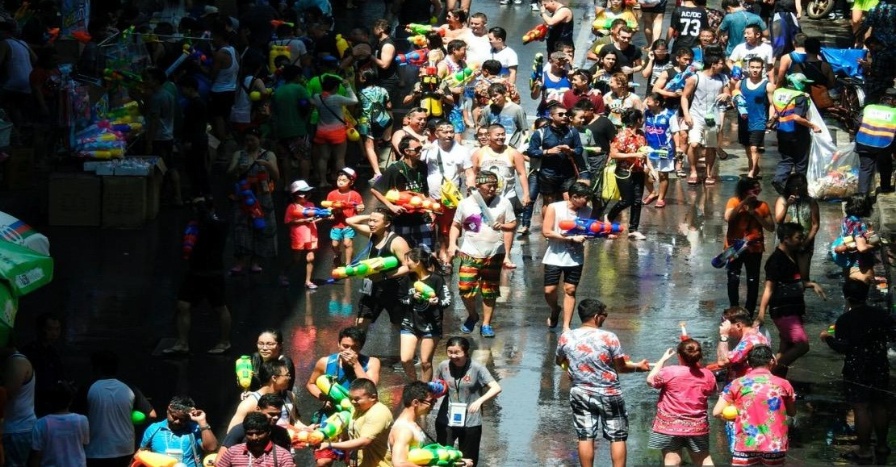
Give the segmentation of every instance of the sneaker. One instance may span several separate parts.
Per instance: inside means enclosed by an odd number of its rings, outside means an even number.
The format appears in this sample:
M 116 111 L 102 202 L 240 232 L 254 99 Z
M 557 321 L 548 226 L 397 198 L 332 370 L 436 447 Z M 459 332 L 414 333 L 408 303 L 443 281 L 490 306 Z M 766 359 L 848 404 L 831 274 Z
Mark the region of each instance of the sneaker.
M 184 355 L 189 354 L 189 347 L 185 345 L 175 344 L 174 346 L 161 350 L 162 354 L 167 355 Z
M 531 9 L 531 11 L 536 12 L 540 11 L 540 8 L 538 4 L 536 3 L 531 3 L 530 7 Z
M 482 337 L 490 338 L 494 338 L 495 337 L 495 333 L 493 329 L 490 325 L 483 324 L 480 328 L 480 333 Z
M 527 226 L 520 226 L 517 230 L 517 234 L 524 236 L 529 235 L 531 229 Z
M 475 319 L 468 317 L 461 326 L 460 331 L 465 334 L 471 334 L 475 328 L 477 322 L 479 318 Z
M 510 4 L 510 0 L 500 0 L 499 3 L 501 5 L 506 5 Z
M 513 0 L 514 5 L 520 5 L 522 4 L 522 0 Z
M 646 236 L 638 231 L 633 231 L 628 234 L 628 238 L 630 239 L 637 240 L 645 240 Z

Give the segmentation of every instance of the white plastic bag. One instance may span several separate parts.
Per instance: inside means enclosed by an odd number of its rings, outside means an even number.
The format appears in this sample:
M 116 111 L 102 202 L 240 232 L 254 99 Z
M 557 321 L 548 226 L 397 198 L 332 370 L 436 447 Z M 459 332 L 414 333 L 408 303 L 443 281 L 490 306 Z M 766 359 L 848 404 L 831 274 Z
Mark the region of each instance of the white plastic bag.
M 823 200 L 832 199 L 844 199 L 857 193 L 858 187 L 858 171 L 859 163 L 858 156 L 854 150 L 854 142 L 838 147 L 836 146 L 824 122 L 814 105 L 810 103 L 809 120 L 821 127 L 822 131 L 818 133 L 811 132 L 812 141 L 809 156 L 807 175 L 809 195 L 815 198 Z

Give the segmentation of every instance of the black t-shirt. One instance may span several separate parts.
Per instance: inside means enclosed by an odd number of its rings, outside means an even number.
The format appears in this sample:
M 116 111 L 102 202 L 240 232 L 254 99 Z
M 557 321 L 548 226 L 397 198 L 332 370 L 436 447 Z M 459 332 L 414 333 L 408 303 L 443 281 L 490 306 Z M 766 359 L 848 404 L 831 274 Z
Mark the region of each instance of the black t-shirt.
M 612 43 L 604 46 L 602 50 L 612 51 L 617 52 L 617 65 L 620 67 L 634 67 L 635 61 L 643 59 L 643 54 L 640 48 L 631 44 L 625 50 L 621 50 Z
M 427 195 L 429 191 L 427 180 L 427 169 L 424 163 L 419 163 L 414 167 L 409 166 L 403 160 L 389 166 L 383 173 L 383 175 L 372 187 L 384 195 L 390 190 L 394 189 L 400 191 L 411 191 Z M 394 220 L 394 225 L 399 226 L 420 225 L 426 222 L 425 214 L 421 213 L 416 212 L 399 215 Z
M 228 448 L 245 442 L 245 431 L 241 422 L 233 427 L 225 436 L 221 444 L 223 447 Z M 272 427 L 270 439 L 274 444 L 287 450 L 291 450 L 291 440 L 288 431 L 283 427 L 276 425 Z
M 766 280 L 774 282 L 774 290 L 769 303 L 769 308 L 772 319 L 790 315 L 801 315 L 805 312 L 804 289 L 798 265 L 785 254 L 780 248 L 776 248 L 767 261 L 765 266 Z
M 679 34 L 674 40 L 672 50 L 677 50 L 682 47 L 693 48 L 698 41 L 700 30 L 709 27 L 706 9 L 702 7 L 682 7 L 675 8 L 669 26 Z
M 874 385 L 875 387 L 886 386 L 889 378 L 889 365 L 887 357 L 887 343 L 896 339 L 896 324 L 893 317 L 884 309 L 867 305 L 860 305 L 852 308 L 837 319 L 834 338 L 825 339 L 826 343 L 834 350 L 845 355 L 842 372 L 844 379 Z
M 199 96 L 187 100 L 187 104 L 184 110 L 183 127 L 182 133 L 183 139 L 192 143 L 200 145 L 205 144 L 208 140 L 207 126 L 208 120 L 207 107 L 203 99 Z

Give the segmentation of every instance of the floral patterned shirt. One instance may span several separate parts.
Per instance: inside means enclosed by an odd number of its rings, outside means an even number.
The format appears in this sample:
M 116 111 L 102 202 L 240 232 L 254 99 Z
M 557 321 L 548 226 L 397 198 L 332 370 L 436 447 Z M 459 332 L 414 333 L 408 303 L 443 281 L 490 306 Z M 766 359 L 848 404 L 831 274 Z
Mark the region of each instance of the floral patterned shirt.
M 694 436 L 709 434 L 709 424 L 707 412 L 708 406 L 708 397 L 716 392 L 716 383 L 715 376 L 708 370 L 704 368 L 692 368 L 682 365 L 674 365 L 661 369 L 654 379 L 653 387 L 661 390 L 657 406 L 657 412 L 653 426 L 653 432 L 675 436 Z
M 751 332 L 745 334 L 735 347 L 727 353 L 727 357 L 729 362 L 728 380 L 731 381 L 735 379 L 746 375 L 750 368 L 747 362 L 748 353 L 756 346 L 763 345 L 770 345 L 768 339 L 760 332 Z
M 617 135 L 612 144 L 619 153 L 628 154 L 636 152 L 643 147 L 647 145 L 645 138 L 638 129 L 628 128 L 624 128 Z M 617 159 L 616 162 L 618 168 L 640 172 L 644 172 L 644 167 L 641 159 Z
M 615 367 L 614 360 L 624 356 L 619 339 L 614 333 L 597 328 L 589 327 L 583 327 L 563 333 L 559 339 L 556 354 L 559 358 L 569 360 L 568 370 L 573 387 L 577 387 L 595 395 L 612 396 L 621 394 L 619 379 Z
M 734 420 L 735 434 L 735 452 L 762 452 L 769 453 L 786 452 L 788 448 L 788 427 L 786 423 L 786 404 L 795 402 L 795 394 L 791 384 L 785 379 L 772 375 L 768 369 L 760 368 L 751 371 L 745 376 L 737 379 L 724 389 L 722 396 L 725 401 L 738 409 L 738 417 Z

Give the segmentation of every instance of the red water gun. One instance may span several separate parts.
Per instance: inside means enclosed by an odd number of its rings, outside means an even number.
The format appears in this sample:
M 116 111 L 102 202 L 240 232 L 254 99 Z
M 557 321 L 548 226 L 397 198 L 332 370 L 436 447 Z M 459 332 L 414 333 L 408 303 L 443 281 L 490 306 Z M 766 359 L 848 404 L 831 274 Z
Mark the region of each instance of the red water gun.
M 607 223 L 592 219 L 575 218 L 571 220 L 561 220 L 558 225 L 560 229 L 564 231 L 563 236 L 583 235 L 589 237 L 605 237 L 610 234 L 618 234 L 625 229 L 617 223 Z
M 195 246 L 199 232 L 199 225 L 197 221 L 190 221 L 187 225 L 184 233 L 182 251 L 184 260 L 189 260 Z
M 441 203 L 426 196 L 415 192 L 407 191 L 390 190 L 386 193 L 385 197 L 390 203 L 403 208 L 408 211 L 429 211 L 438 214 L 442 212 L 442 207 Z
M 263 230 L 266 226 L 264 215 L 259 202 L 254 193 L 248 180 L 240 180 L 235 186 L 236 195 L 240 202 L 241 209 L 252 219 L 252 226 L 257 230 Z
M 414 66 L 423 66 L 427 61 L 428 49 L 424 48 L 423 49 L 412 51 L 406 54 L 396 54 L 395 61 L 401 66 L 411 65 Z
M 527 44 L 534 41 L 543 41 L 546 37 L 548 30 L 548 26 L 545 24 L 540 24 L 523 35 L 522 39 L 524 44 Z

